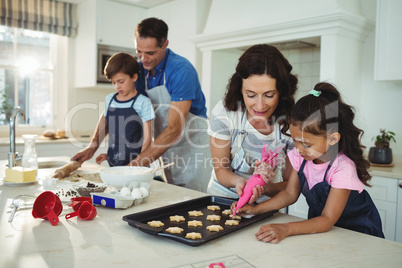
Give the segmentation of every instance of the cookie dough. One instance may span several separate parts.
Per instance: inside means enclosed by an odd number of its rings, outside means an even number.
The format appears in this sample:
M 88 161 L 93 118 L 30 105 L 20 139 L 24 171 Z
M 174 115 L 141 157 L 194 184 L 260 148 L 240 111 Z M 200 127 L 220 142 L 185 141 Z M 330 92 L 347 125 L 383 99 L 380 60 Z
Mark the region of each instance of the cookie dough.
M 219 210 L 220 210 L 220 206 L 215 205 L 211 205 L 206 207 L 208 208 L 206 209 L 214 211 Z
M 202 216 L 203 215 L 202 211 L 198 211 L 194 210 L 192 211 L 190 211 L 188 212 L 189 216 L 193 216 L 197 217 L 198 216 Z
M 185 221 L 185 218 L 182 216 L 177 215 L 173 216 L 170 216 L 170 221 L 180 222 L 181 221 Z
M 190 226 L 194 227 L 203 226 L 202 221 L 194 220 L 190 221 L 188 221 L 188 225 L 190 228 Z
M 187 233 L 185 237 L 185 238 L 194 239 L 198 239 L 202 238 L 202 237 L 201 233 L 193 232 L 189 233 Z
M 240 224 L 239 223 L 239 221 L 235 220 L 226 220 L 225 225 L 230 225 L 231 226 Z
M 175 233 L 181 234 L 179 233 L 183 232 L 183 229 L 179 227 L 170 227 L 166 229 L 166 231 L 174 234 Z
M 150 225 L 152 227 L 158 227 L 165 226 L 163 225 L 165 224 L 160 221 L 151 221 L 146 224 Z
M 212 221 L 219 221 L 221 217 L 222 216 L 216 215 L 208 215 L 206 219 Z
M 214 231 L 219 232 L 221 230 L 223 230 L 223 227 L 219 225 L 209 225 L 211 226 L 207 226 L 206 229 L 210 231 Z

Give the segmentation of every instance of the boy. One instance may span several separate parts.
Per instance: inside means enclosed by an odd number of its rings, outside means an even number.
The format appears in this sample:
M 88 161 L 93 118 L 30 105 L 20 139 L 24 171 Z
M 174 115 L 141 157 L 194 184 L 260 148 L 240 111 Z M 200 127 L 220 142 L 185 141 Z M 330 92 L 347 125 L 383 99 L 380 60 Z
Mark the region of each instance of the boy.
M 125 53 L 115 53 L 108 61 L 104 69 L 104 74 L 118 92 L 107 95 L 105 101 L 106 105 L 105 110 L 99 121 L 94 134 L 88 147 L 76 154 L 72 159 L 79 162 L 81 164 L 92 157 L 107 134 L 109 134 L 109 146 L 107 154 L 101 154 L 95 159 L 98 164 L 107 159 L 110 166 L 119 166 L 128 165 L 142 151 L 149 147 L 151 143 L 151 131 L 152 121 L 155 117 L 155 115 L 150 99 L 143 95 L 139 94 L 134 83 L 138 79 L 139 69 L 139 65 L 136 59 L 132 55 Z

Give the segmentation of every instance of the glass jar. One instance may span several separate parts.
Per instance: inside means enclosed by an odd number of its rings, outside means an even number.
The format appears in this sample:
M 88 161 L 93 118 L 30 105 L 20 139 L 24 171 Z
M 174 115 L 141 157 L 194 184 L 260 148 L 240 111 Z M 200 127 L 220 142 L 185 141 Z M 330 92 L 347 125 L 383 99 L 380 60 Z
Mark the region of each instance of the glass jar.
M 30 168 L 33 169 L 37 170 L 38 169 L 38 165 L 37 154 L 35 147 L 37 135 L 22 135 L 22 137 L 24 141 L 24 152 L 22 158 L 22 167 Z

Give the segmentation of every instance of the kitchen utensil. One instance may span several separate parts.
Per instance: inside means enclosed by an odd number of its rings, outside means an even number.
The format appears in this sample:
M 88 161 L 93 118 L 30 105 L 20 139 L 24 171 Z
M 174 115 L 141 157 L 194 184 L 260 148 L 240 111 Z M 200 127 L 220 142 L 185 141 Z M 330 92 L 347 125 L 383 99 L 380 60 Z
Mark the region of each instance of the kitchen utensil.
M 153 173 L 162 169 L 164 169 L 168 167 L 173 165 L 175 163 L 173 162 L 170 163 L 165 165 L 152 170 L 148 171 L 142 174 L 146 174 Z
M 65 218 L 68 219 L 77 216 L 82 219 L 85 220 L 90 220 L 96 217 L 97 213 L 97 211 L 95 207 L 89 202 L 88 201 L 84 201 L 79 208 L 78 211 L 73 212 L 66 215 Z
M 78 211 L 83 202 L 87 201 L 88 202 L 92 203 L 92 198 L 90 197 L 73 197 L 72 199 L 71 197 L 71 202 L 68 206 L 73 208 L 74 211 Z
M 37 198 L 35 196 L 27 195 L 18 195 L 13 199 L 11 205 L 8 207 L 12 208 L 10 216 L 8 220 L 8 222 L 12 222 L 13 219 L 17 210 L 22 209 L 23 209 L 29 206 L 31 209 L 33 204 L 34 203 L 28 202 L 28 203 L 24 200 L 29 199 L 33 199 Z
M 133 166 L 114 166 L 116 167 L 111 167 L 100 170 L 100 176 L 103 182 L 116 188 L 120 190 L 123 186 L 128 185 L 132 182 L 143 182 L 150 183 L 154 177 L 153 169 L 147 167 Z M 151 171 L 150 173 L 145 174 L 143 173 Z
M 75 161 L 71 161 L 71 162 L 63 166 L 56 170 L 53 176 L 55 178 L 59 178 L 59 179 L 67 177 L 71 173 L 78 169 L 81 165 L 79 162 Z
M 37 218 L 48 219 L 53 226 L 57 225 L 59 221 L 58 217 L 62 211 L 63 208 L 61 202 L 60 198 L 52 192 L 50 191 L 46 191 L 42 193 L 36 198 L 36 199 L 33 206 L 32 214 L 34 218 Z
M 222 214 L 222 211 L 226 209 L 230 209 L 231 204 L 236 200 L 214 196 L 206 196 L 204 197 L 198 198 L 162 207 L 123 216 L 123 220 L 127 222 L 131 226 L 135 227 L 144 232 L 152 235 L 163 236 L 191 246 L 197 246 L 205 243 L 209 241 L 238 230 L 263 219 L 270 217 L 277 211 L 273 211 L 251 217 L 252 218 L 243 218 L 240 220 L 238 225 L 229 226 L 225 224 L 226 220 L 231 219 L 229 215 Z M 190 232 L 197 232 L 201 233 L 202 237 L 201 239 L 191 239 L 185 238 L 186 234 Z M 181 227 L 184 231 L 179 234 L 173 234 L 165 231 L 168 227 Z M 202 227 L 188 227 L 187 222 L 189 220 L 197 220 L 202 221 L 203 225 Z M 219 225 L 223 227 L 223 230 L 216 232 L 210 232 L 205 228 L 210 225 Z M 170 216 L 174 215 L 181 215 L 186 219 L 180 223 L 170 221 Z M 160 221 L 164 223 L 164 227 L 152 227 L 147 224 L 151 220 Z M 213 215 L 211 214 L 221 215 L 220 221 L 206 221 L 207 215 Z M 193 210 L 202 211 L 203 215 L 197 217 L 189 216 L 187 212 Z M 206 208 L 210 205 L 216 205 L 220 206 L 220 211 L 211 211 Z

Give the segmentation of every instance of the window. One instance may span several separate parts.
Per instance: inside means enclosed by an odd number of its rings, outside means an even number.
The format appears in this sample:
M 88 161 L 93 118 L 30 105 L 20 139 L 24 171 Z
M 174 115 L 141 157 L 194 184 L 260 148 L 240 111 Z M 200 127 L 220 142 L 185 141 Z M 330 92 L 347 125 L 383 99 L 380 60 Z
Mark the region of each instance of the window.
M 44 127 L 53 125 L 53 107 L 52 103 L 53 87 L 53 68 L 51 60 L 52 50 L 51 39 L 54 38 L 52 34 L 41 32 L 14 28 L 0 25 L 0 107 L 1 111 L 0 116 L 0 125 L 8 125 L 12 109 L 18 105 L 24 110 L 26 121 L 18 120 L 19 124 L 35 127 Z

